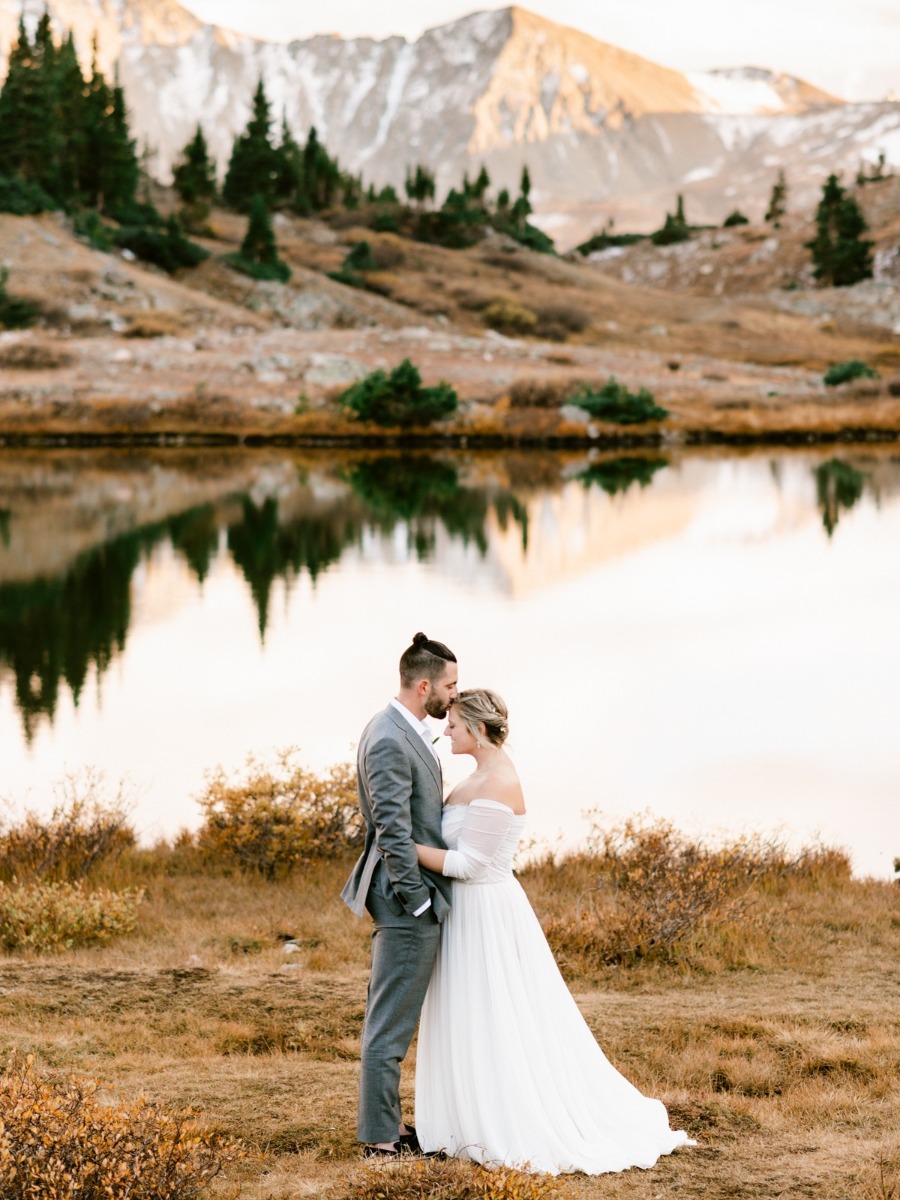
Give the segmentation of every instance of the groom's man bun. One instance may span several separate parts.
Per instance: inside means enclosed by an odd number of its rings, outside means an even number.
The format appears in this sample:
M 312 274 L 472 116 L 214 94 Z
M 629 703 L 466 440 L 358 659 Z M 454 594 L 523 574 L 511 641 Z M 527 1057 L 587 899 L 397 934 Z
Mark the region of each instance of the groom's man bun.
M 443 675 L 447 662 L 457 662 L 456 657 L 450 649 L 442 643 L 428 638 L 424 633 L 419 632 L 414 635 L 411 645 L 403 652 L 400 661 L 400 679 L 402 687 L 412 687 L 419 679 L 426 678 L 433 682 Z

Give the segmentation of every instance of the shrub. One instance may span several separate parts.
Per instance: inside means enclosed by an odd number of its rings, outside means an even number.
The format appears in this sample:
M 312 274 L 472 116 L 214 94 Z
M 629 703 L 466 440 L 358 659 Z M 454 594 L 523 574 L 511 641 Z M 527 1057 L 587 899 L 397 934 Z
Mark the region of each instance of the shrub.
M 727 228 L 749 224 L 749 219 L 744 216 L 739 210 L 735 209 L 726 217 L 723 223 L 723 228 Z
M 115 244 L 115 231 L 102 220 L 98 212 L 94 209 L 87 209 L 77 212 L 73 219 L 73 229 L 76 236 L 85 240 L 95 248 L 103 252 L 108 252 L 112 250 Z
M 48 819 L 28 811 L 17 824 L 0 829 L 0 879 L 8 881 L 80 881 L 92 874 L 97 868 L 112 861 L 135 844 L 134 832 L 127 823 L 127 812 L 121 789 L 112 804 L 103 805 L 96 796 L 100 777 L 88 773 L 84 781 L 71 777 L 62 784 L 63 800 L 56 805 Z
M 378 270 L 378 264 L 375 259 L 368 241 L 363 240 L 355 244 L 345 257 L 339 271 L 328 272 L 328 277 L 338 282 L 354 287 L 366 287 L 366 282 L 359 272 L 370 272 Z
M 352 1181 L 339 1200 L 561 1200 L 572 1195 L 567 1182 L 545 1174 L 531 1173 L 508 1166 L 496 1166 L 489 1169 L 452 1159 L 415 1159 L 381 1166 L 369 1166 L 359 1179 Z
M 565 403 L 568 392 L 571 387 L 571 382 L 564 378 L 559 379 L 547 378 L 525 378 L 514 381 L 509 390 L 510 408 L 536 407 L 541 408 L 559 408 Z
M 0 328 L 15 329 L 26 328 L 34 324 L 38 315 L 36 307 L 28 301 L 9 295 L 6 287 L 9 275 L 8 269 L 0 266 Z
M 57 209 L 57 204 L 34 180 L 27 180 L 16 174 L 9 175 L 0 172 L 0 211 L 22 216 L 38 214 L 45 211 Z
M 584 409 L 597 419 L 618 424 L 634 424 L 663 420 L 669 415 L 668 411 L 655 403 L 652 393 L 643 387 L 636 394 L 628 391 L 625 385 L 611 377 L 598 391 L 586 385 L 572 394 L 568 402 Z
M 536 331 L 538 335 L 551 340 L 564 341 L 570 333 L 581 333 L 590 323 L 590 314 L 575 304 L 561 302 L 544 305 L 538 308 L 536 313 L 538 320 Z
M 851 359 L 833 365 L 828 369 L 823 378 L 825 384 L 832 387 L 861 378 L 878 379 L 878 372 L 871 368 L 860 360 L 856 359 Z
M 584 256 L 613 247 L 625 247 L 647 239 L 650 235 L 633 233 L 614 234 L 608 229 L 604 229 L 576 247 L 576 251 Z
M 222 261 L 244 275 L 257 280 L 266 281 L 287 282 L 291 275 L 291 268 L 285 263 L 279 260 L 277 264 L 272 264 L 255 261 L 234 253 L 222 256 Z
M 239 1141 L 200 1131 L 189 1113 L 170 1113 L 141 1099 L 131 1103 L 115 1105 L 99 1101 L 96 1082 L 71 1078 L 57 1084 L 36 1077 L 32 1057 L 12 1057 L 0 1079 L 0 1192 L 5 1200 L 107 1200 L 127 1197 L 131 1200 L 193 1200 L 229 1165 L 247 1156 Z
M 537 314 L 532 310 L 510 299 L 498 298 L 487 305 L 483 310 L 482 319 L 487 326 L 499 332 L 512 335 L 521 335 L 535 332 L 538 321 Z
M 207 778 L 206 792 L 197 799 L 205 820 L 197 835 L 198 848 L 210 857 L 268 879 L 280 878 L 305 861 L 337 856 L 362 843 L 365 829 L 359 811 L 354 768 L 349 764 L 334 765 L 320 777 L 296 764 L 294 750 L 282 752 L 275 771 L 249 758 L 244 776 L 231 780 L 220 767 Z
M 692 841 L 666 821 L 646 822 L 630 819 L 605 831 L 595 825 L 589 844 L 589 864 L 594 870 L 595 887 L 574 916 L 550 920 L 545 931 L 552 946 L 563 958 L 586 969 L 614 963 L 629 964 L 644 960 L 671 963 L 686 960 L 698 938 L 725 925 L 752 926 L 756 920 L 751 884 L 791 873 L 814 879 L 816 862 L 824 854 L 835 869 L 839 859 L 849 875 L 847 857 L 830 851 L 805 851 L 791 859 L 779 842 L 752 835 L 714 848 Z
M 81 883 L 50 883 L 14 884 L 0 883 L 0 945 L 7 952 L 26 950 L 42 952 L 104 943 L 117 936 L 132 932 L 136 925 L 136 910 L 144 895 L 139 889 L 115 893 L 104 888 L 87 893 Z
M 385 426 L 407 426 L 424 425 L 443 418 L 456 410 L 458 401 L 456 391 L 443 381 L 434 387 L 422 387 L 420 372 L 407 358 L 388 375 L 382 370 L 376 370 L 343 392 L 339 397 L 339 403 L 352 411 L 361 419 Z
M 114 236 L 115 244 L 132 252 L 139 258 L 157 265 L 168 273 L 173 274 L 182 267 L 194 267 L 209 257 L 209 252 L 185 237 L 176 218 L 170 217 L 164 232 L 144 226 L 126 226 L 117 231 Z

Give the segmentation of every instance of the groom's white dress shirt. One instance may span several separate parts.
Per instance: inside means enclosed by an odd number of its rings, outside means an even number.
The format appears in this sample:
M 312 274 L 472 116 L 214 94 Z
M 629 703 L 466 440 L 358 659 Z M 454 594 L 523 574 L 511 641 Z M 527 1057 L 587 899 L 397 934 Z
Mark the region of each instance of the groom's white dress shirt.
M 438 764 L 440 772 L 440 761 L 432 743 L 432 733 L 430 728 L 424 720 L 420 721 L 411 711 L 395 698 L 391 698 L 391 705 L 398 710 L 410 725 L 421 737 Z M 412 914 L 417 917 L 425 912 L 431 905 L 430 899 Z

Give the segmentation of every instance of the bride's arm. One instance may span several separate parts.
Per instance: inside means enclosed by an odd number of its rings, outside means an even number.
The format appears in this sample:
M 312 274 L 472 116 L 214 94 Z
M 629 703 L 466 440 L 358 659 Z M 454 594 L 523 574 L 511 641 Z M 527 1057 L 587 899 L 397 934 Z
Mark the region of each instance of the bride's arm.
M 468 807 L 456 850 L 443 850 L 416 844 L 417 855 L 420 865 L 449 877 L 472 882 L 485 875 L 500 846 L 513 818 L 513 812 L 504 805 L 483 804 L 475 800 Z
M 448 853 L 446 849 L 440 849 L 416 843 L 416 849 L 419 865 L 439 874 L 444 874 L 444 864 L 445 858 Z

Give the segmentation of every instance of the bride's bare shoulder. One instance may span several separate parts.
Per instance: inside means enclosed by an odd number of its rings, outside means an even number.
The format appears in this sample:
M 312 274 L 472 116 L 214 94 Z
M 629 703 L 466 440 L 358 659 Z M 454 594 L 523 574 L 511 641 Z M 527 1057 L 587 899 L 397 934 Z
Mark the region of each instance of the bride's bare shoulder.
M 517 815 L 523 815 L 525 811 L 524 795 L 517 774 L 512 770 L 499 772 L 486 777 L 478 793 L 479 798 L 493 800 L 508 807 Z

